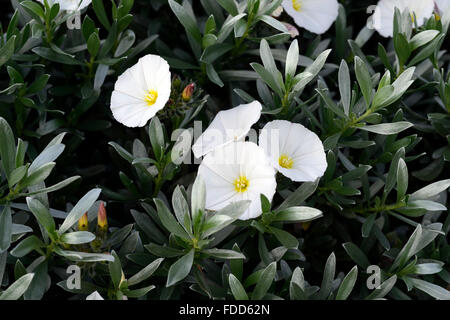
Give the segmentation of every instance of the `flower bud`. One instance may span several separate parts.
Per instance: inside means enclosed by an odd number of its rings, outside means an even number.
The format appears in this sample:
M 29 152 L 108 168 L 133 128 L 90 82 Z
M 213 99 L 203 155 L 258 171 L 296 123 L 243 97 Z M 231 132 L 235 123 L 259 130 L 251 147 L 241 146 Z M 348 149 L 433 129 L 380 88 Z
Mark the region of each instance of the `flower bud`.
M 87 212 L 79 219 L 78 224 L 78 230 L 81 231 L 87 231 L 88 229 L 88 217 Z
M 187 85 L 184 89 L 182 93 L 182 97 L 183 101 L 187 102 L 188 101 L 191 99 L 195 88 L 195 84 L 194 83 L 190 83 L 192 84 Z
M 99 229 L 102 230 L 106 230 L 108 227 L 107 216 L 105 207 L 103 202 L 100 202 L 99 208 L 98 211 L 97 224 Z
M 284 11 L 282 6 L 278 6 L 272 13 L 271 16 L 275 18 L 278 18 L 282 13 Z
M 281 22 L 285 25 L 289 32 L 291 36 L 291 38 L 294 38 L 298 36 L 299 34 L 299 33 L 298 29 L 294 26 L 286 22 Z

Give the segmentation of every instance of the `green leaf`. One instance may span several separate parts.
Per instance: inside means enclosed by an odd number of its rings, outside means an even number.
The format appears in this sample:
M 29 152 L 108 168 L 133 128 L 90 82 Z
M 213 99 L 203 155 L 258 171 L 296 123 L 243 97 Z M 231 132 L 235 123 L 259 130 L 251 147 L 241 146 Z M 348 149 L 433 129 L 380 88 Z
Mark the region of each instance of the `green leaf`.
M 450 291 L 432 283 L 420 279 L 412 278 L 408 278 L 409 282 L 417 289 L 422 291 L 439 300 L 450 300 Z
M 276 262 L 272 262 L 267 266 L 261 274 L 260 278 L 255 287 L 253 291 L 251 299 L 254 300 L 262 300 L 271 286 L 276 274 Z
M 405 195 L 407 190 L 408 184 L 408 172 L 407 167 L 405 161 L 401 158 L 400 158 L 398 163 L 397 176 L 397 201 L 400 201 Z
M 78 231 L 76 232 L 66 233 L 61 236 L 61 241 L 62 241 L 67 244 L 75 244 L 73 245 L 79 244 L 88 243 L 94 240 L 95 240 L 96 236 L 93 234 L 89 232 L 83 231 Z
M 15 257 L 20 258 L 25 256 L 32 251 L 41 248 L 45 246 L 45 245 L 39 238 L 34 235 L 28 237 L 23 240 L 17 245 L 15 247 L 10 253 Z
M 266 69 L 261 65 L 257 63 L 251 63 L 251 67 L 258 73 L 261 78 L 278 96 L 282 97 L 283 95 L 280 85 L 276 79 L 275 80 L 275 75 Z
M 161 222 L 167 230 L 176 235 L 184 239 L 190 239 L 189 235 L 188 235 L 184 229 L 177 221 L 173 215 L 170 211 L 166 206 L 163 201 L 157 198 L 154 199 L 154 200 L 157 210 L 158 217 L 160 218 Z
M 63 144 L 56 144 L 51 146 L 50 146 L 43 151 L 43 152 L 39 154 L 31 164 L 28 170 L 28 175 L 32 174 L 44 165 L 50 162 L 52 162 L 56 160 L 61 154 L 64 151 L 65 147 Z
M 55 162 L 50 162 L 43 165 L 32 173 L 28 173 L 27 177 L 22 180 L 20 186 L 21 190 L 29 186 L 33 186 L 42 182 L 50 175 L 52 171 L 56 164 Z
M 334 253 L 331 253 L 327 260 L 324 271 L 320 290 L 318 293 L 318 297 L 322 300 L 327 299 L 331 292 L 332 288 L 333 281 L 335 276 L 336 266 L 336 258 Z
M 200 230 L 199 225 L 197 225 L 201 222 L 201 218 L 204 213 L 205 208 L 206 196 L 206 187 L 204 182 L 201 176 L 197 176 L 195 180 L 192 188 L 191 201 L 191 211 L 192 219 L 194 226 L 194 230 Z
M 248 296 L 243 286 L 239 280 L 232 274 L 230 272 L 228 279 L 229 284 L 231 291 L 233 295 L 236 300 L 249 300 Z
M 296 38 L 291 44 L 288 51 L 286 58 L 285 71 L 285 75 L 286 79 L 289 77 L 294 77 L 297 69 L 299 57 L 299 48 L 298 43 Z
M 177 257 L 183 255 L 183 251 L 171 247 L 165 246 L 160 246 L 156 244 L 152 243 L 149 244 L 144 246 L 149 252 L 156 256 L 162 257 L 169 258 Z
M 341 102 L 343 106 L 344 110 L 344 112 L 347 116 L 349 115 L 351 99 L 351 83 L 349 69 L 347 64 L 344 59 L 343 61 L 342 59 L 340 66 L 338 74 L 339 88 L 341 98 Z
M 403 66 L 406 62 L 410 56 L 411 52 L 411 50 L 408 41 L 406 37 L 403 33 L 399 33 L 394 36 L 394 45 L 400 65 Z
M 98 34 L 95 32 L 93 32 L 89 37 L 87 42 L 87 46 L 89 53 L 90 54 L 92 58 L 96 57 L 99 51 L 100 47 L 100 40 Z
M 416 248 L 418 247 L 422 237 L 422 228 L 420 224 L 418 224 L 415 230 L 407 242 L 397 256 L 394 261 L 390 269 L 391 270 L 401 269 L 415 253 L 416 252 Z
M 164 154 L 165 147 L 165 143 L 164 134 L 161 123 L 158 117 L 154 116 L 152 119 L 149 126 L 149 136 L 153 151 L 154 151 L 155 156 L 158 161 L 162 161 L 161 160 Z
M 10 189 L 15 185 L 21 181 L 26 175 L 27 174 L 28 166 L 22 166 L 15 169 L 11 172 L 10 178 L 8 182 L 8 185 Z
M 414 273 L 417 274 L 423 275 L 434 274 L 441 272 L 443 269 L 443 264 L 441 263 L 423 263 L 415 265 L 414 269 Z
M 6 251 L 9 247 L 11 242 L 12 224 L 12 218 L 11 211 L 9 206 L 4 206 L 2 211 L 0 213 L 0 253 L 2 253 Z
M 367 125 L 363 127 L 359 127 L 359 129 L 383 135 L 388 135 L 397 134 L 413 126 L 413 124 L 409 122 L 405 121 L 398 121 L 400 122 L 388 123 L 381 124 L 375 125 Z
M 0 295 L 0 300 L 18 300 L 25 292 L 28 288 L 35 275 L 34 273 L 28 273 L 17 280 L 3 292 Z
M 375 221 L 376 215 L 377 214 L 372 214 L 366 218 L 362 226 L 362 235 L 365 239 L 366 238 L 369 236 Z
M 182 5 L 179 4 L 173 0 L 169 0 L 169 5 L 176 16 L 185 29 L 188 35 L 189 35 L 200 45 L 202 41 L 202 37 L 199 29 L 196 22 L 188 12 L 184 9 Z
M 350 242 L 348 242 L 343 244 L 344 249 L 353 261 L 364 270 L 366 270 L 369 265 L 371 265 L 367 257 L 361 249 L 354 244 Z
M 50 77 L 50 75 L 48 74 L 41 74 L 27 89 L 27 94 L 33 94 L 37 93 L 43 89 L 44 89 L 47 84 L 48 80 Z
M 227 260 L 241 259 L 245 259 L 245 255 L 239 252 L 232 250 L 222 249 L 212 248 L 214 249 L 210 249 L 202 250 L 202 253 L 206 254 L 215 258 Z
M 11 57 L 14 53 L 15 43 L 16 36 L 14 34 L 6 43 L 6 44 L 1 47 L 0 48 L 0 67 L 6 63 Z
M 202 227 L 202 237 L 204 238 L 213 234 L 221 230 L 232 223 L 237 219 L 243 215 L 248 208 L 251 202 L 246 200 L 242 201 L 233 202 L 217 212 L 208 216 L 205 222 Z
M 274 76 L 275 81 L 279 80 L 276 76 L 279 72 L 277 68 L 270 48 L 268 42 L 264 39 L 262 39 L 260 43 L 260 56 L 263 63 L 264 67 L 270 74 Z
M 272 227 L 268 227 L 269 231 L 277 238 L 284 247 L 291 249 L 297 249 L 299 244 L 297 239 L 294 236 L 287 232 L 283 230 L 276 228 Z
M 233 49 L 235 47 L 231 44 L 227 43 L 217 43 L 209 46 L 205 49 L 201 57 L 200 56 L 200 61 L 208 64 L 212 64 L 213 63 L 219 58 L 225 54 Z
M 172 206 L 174 210 L 176 217 L 178 221 L 189 234 L 192 233 L 192 223 L 189 210 L 189 206 L 187 201 L 182 191 L 181 190 L 180 186 L 177 186 L 174 191 L 172 197 Z
M 372 96 L 372 83 L 371 76 L 368 69 L 366 64 L 365 63 L 360 57 L 356 56 L 355 57 L 355 69 L 356 77 L 367 106 L 369 107 L 370 105 L 371 100 Z
M 80 262 L 96 262 L 107 261 L 111 262 L 114 261 L 114 257 L 110 254 L 91 253 L 62 250 L 58 248 L 57 247 L 54 251 L 54 252 L 61 256 L 73 261 Z
M 284 221 L 305 222 L 309 221 L 322 217 L 322 212 L 318 209 L 307 207 L 300 206 L 296 207 L 292 207 L 279 211 L 278 209 L 272 221 Z
M 450 179 L 445 179 L 447 180 L 443 180 L 436 182 L 432 183 L 425 187 L 418 190 L 409 196 L 409 200 L 425 200 L 429 199 L 446 190 L 450 187 Z
M 15 168 L 15 155 L 16 149 L 15 142 L 13 133 L 7 121 L 0 116 L 0 157 L 6 176 L 8 180 L 12 172 Z
M 214 83 L 220 87 L 222 87 L 225 85 L 212 64 L 207 64 L 206 67 L 206 72 L 209 79 L 210 80 Z
M 217 0 L 217 1 L 230 15 L 235 16 L 239 13 L 237 5 L 235 1 L 233 0 Z
M 85 64 L 81 62 L 74 58 L 75 57 L 66 53 L 56 52 L 49 48 L 43 47 L 36 47 L 32 49 L 32 51 L 39 56 L 45 59 L 55 62 L 68 65 L 83 65 Z
M 166 287 L 169 287 L 186 278 L 190 271 L 192 267 L 194 259 L 195 250 L 191 249 L 188 253 L 179 259 L 173 264 L 171 266 L 169 270 L 167 280 Z
M 165 258 L 160 258 L 155 260 L 140 271 L 127 280 L 128 286 L 131 286 L 139 283 L 146 280 L 147 279 L 156 271 L 164 259 Z
M 397 276 L 393 274 L 393 276 L 384 281 L 380 286 L 381 287 L 376 288 L 370 295 L 365 298 L 365 300 L 373 300 L 382 298 L 389 293 L 395 284 L 397 280 Z
M 49 211 L 47 207 L 46 207 L 37 199 L 29 197 L 26 198 L 26 199 L 28 207 L 38 221 L 45 229 L 50 236 L 54 235 L 55 229 L 55 224 L 54 220 Z
M 139 298 L 143 296 L 156 287 L 153 285 L 151 285 L 146 287 L 137 289 L 135 290 L 129 290 L 127 289 L 122 292 L 128 297 L 133 298 Z
M 340 286 L 336 295 L 336 300 L 346 300 L 352 291 L 357 279 L 358 274 L 358 270 L 357 266 L 354 266 L 346 276 L 343 280 Z
M 114 287 L 114 288 L 118 289 L 121 283 L 123 271 L 122 270 L 121 262 L 118 256 L 115 252 L 114 249 L 110 254 L 114 257 L 114 261 L 111 261 L 108 265 L 109 273 L 111 277 Z
M 269 15 L 259 15 L 256 20 L 258 21 L 262 21 L 274 28 L 282 32 L 282 34 L 286 34 L 290 36 L 289 32 L 285 25 L 278 20 Z
M 63 234 L 68 230 L 75 224 L 76 224 L 83 214 L 89 210 L 98 198 L 101 192 L 101 189 L 93 189 L 80 199 L 78 202 L 71 210 L 68 215 L 59 229 L 59 234 Z
M 313 194 L 317 188 L 319 183 L 319 179 L 315 180 L 317 181 L 311 182 L 305 182 L 286 198 L 283 202 L 277 209 L 277 211 L 281 211 L 290 207 L 295 206 L 302 204 L 305 200 Z
M 426 44 L 432 40 L 439 34 L 439 30 L 425 30 L 413 36 L 409 42 L 412 51 Z
M 103 0 L 92 0 L 92 6 L 97 17 L 101 24 L 108 30 L 110 30 L 111 26 L 108 19 L 103 3 Z
M 28 1 L 28 0 L 20 3 L 20 4 L 25 10 L 28 13 L 38 22 L 40 22 L 44 19 L 45 15 L 44 16 L 44 11 L 41 5 L 33 1 Z

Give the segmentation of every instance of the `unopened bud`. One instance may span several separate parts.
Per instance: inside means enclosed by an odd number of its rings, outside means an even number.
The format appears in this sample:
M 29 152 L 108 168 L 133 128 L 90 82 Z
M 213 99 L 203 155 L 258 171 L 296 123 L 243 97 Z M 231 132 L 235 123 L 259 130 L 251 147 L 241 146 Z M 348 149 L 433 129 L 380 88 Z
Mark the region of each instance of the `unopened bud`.
M 302 223 L 302 228 L 306 231 L 308 230 L 311 224 L 311 221 L 306 222 Z
M 291 38 L 294 38 L 298 36 L 299 34 L 299 33 L 298 29 L 294 26 L 286 22 L 282 22 L 286 27 L 291 36 Z
M 192 98 L 195 87 L 195 85 L 196 84 L 192 83 L 188 85 L 184 88 L 184 89 L 182 93 L 182 97 L 183 101 L 187 102 L 188 101 Z
M 272 13 L 271 16 L 277 18 L 281 15 L 283 11 L 283 7 L 282 6 L 278 6 Z
M 78 230 L 81 231 L 87 231 L 88 229 L 88 217 L 87 212 L 79 219 L 78 224 Z
M 106 210 L 103 202 L 100 202 L 99 208 L 98 211 L 98 215 L 97 220 L 98 228 L 102 230 L 106 230 L 108 226 Z
M 181 82 L 180 78 L 177 76 L 175 76 L 172 81 L 172 85 L 174 88 L 178 88 L 180 86 Z

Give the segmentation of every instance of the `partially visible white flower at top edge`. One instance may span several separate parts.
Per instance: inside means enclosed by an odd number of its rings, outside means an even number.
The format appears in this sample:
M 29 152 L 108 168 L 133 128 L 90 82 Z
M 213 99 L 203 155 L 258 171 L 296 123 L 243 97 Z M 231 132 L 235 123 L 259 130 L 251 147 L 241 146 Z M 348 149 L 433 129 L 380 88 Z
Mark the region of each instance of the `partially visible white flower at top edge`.
M 171 89 L 171 75 L 167 61 L 159 56 L 150 54 L 143 57 L 133 66 L 128 69 L 118 77 L 111 98 L 111 108 L 114 118 L 119 122 L 129 127 L 143 127 L 159 110 L 163 109 L 170 97 Z
M 86 7 L 91 4 L 91 0 L 47 0 L 48 3 L 51 7 L 54 3 L 58 3 L 60 7 L 60 11 L 75 11 L 84 9 Z M 43 4 L 44 4 L 44 0 L 36 0 L 39 2 Z
M 398 8 L 402 12 L 408 9 L 413 20 L 415 15 L 415 22 L 419 26 L 423 25 L 426 19 L 432 16 L 435 4 L 433 0 L 379 0 L 372 18 L 373 22 L 373 26 L 378 32 L 378 33 L 384 37 L 393 37 L 393 28 L 395 8 Z
M 337 0 L 283 0 L 282 5 L 284 9 L 294 20 L 297 25 L 308 30 L 316 34 L 322 34 L 327 31 L 338 17 L 338 4 Z
M 450 0 L 435 0 L 435 4 L 437 9 L 437 13 L 441 16 L 448 10 L 450 9 Z
M 196 141 L 192 147 L 195 158 L 199 158 L 212 151 L 217 147 L 225 145 L 234 141 L 238 141 L 244 138 L 249 131 L 252 125 L 258 121 L 261 115 L 262 106 L 258 101 L 254 101 L 248 104 L 242 104 L 231 109 L 218 112 L 216 116 L 208 127 Z
M 252 142 L 234 142 L 218 148 L 206 155 L 199 167 L 198 174 L 203 178 L 206 188 L 206 209 L 213 210 L 219 210 L 231 203 L 244 200 L 251 200 L 250 206 L 240 218 L 242 220 L 246 220 L 258 217 L 262 214 L 260 195 L 263 194 L 271 201 L 275 193 L 276 189 L 275 169 L 274 169 L 262 148 Z
M 102 296 L 96 291 L 94 291 L 94 292 L 87 296 L 86 299 L 87 300 L 104 300 Z
M 314 133 L 300 124 L 291 122 L 284 120 L 275 120 L 266 124 L 261 131 L 259 138 L 259 145 L 263 148 L 270 159 L 273 165 L 280 173 L 294 181 L 314 181 L 323 175 L 327 167 L 327 163 L 323 145 L 319 137 Z

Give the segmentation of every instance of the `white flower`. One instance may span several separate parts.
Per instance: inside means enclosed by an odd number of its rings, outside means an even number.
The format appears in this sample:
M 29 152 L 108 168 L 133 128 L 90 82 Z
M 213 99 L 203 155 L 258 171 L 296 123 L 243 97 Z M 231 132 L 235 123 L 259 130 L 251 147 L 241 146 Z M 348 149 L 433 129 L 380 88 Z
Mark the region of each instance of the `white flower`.
M 397 8 L 402 12 L 408 9 L 411 15 L 412 19 L 415 19 L 418 26 L 422 26 L 426 19 L 432 15 L 434 8 L 434 0 L 380 0 L 377 5 L 373 17 L 373 27 L 384 37 L 393 37 L 393 28 L 395 7 Z
M 111 98 L 111 108 L 114 118 L 119 122 L 129 127 L 143 127 L 159 110 L 163 109 L 169 99 L 171 91 L 171 76 L 167 61 L 158 56 L 149 54 L 139 59 L 138 63 L 126 70 L 123 74 L 118 77 Z
M 60 7 L 60 11 L 72 11 L 81 10 L 88 6 L 91 2 L 91 0 L 47 0 L 48 3 L 51 7 L 54 3 L 58 3 Z M 43 4 L 44 4 L 44 0 L 39 0 L 37 1 Z
M 438 12 L 437 12 L 441 17 L 450 7 L 450 0 L 435 0 L 435 4 Z
M 323 175 L 327 167 L 327 163 L 323 145 L 321 141 L 317 135 L 300 124 L 282 120 L 276 120 L 268 123 L 261 131 L 259 138 L 259 144 L 265 151 L 275 168 L 284 175 L 294 181 L 314 181 Z
M 245 220 L 257 217 L 262 213 L 261 207 L 260 194 L 264 194 L 271 202 L 276 190 L 276 185 L 275 172 L 262 148 L 252 142 L 235 142 L 215 149 L 213 152 L 207 154 L 200 165 L 197 173 L 203 178 L 206 186 L 206 209 L 213 210 L 219 210 L 233 202 L 245 200 L 250 200 L 251 204 L 247 210 L 239 219 Z
M 294 20 L 297 25 L 304 28 L 313 33 L 320 34 L 326 32 L 337 18 L 338 14 L 338 4 L 337 0 L 283 0 L 282 5 L 284 9 Z
M 209 126 L 204 132 L 196 141 L 192 148 L 192 150 L 196 158 L 199 158 L 218 147 L 225 145 L 234 141 L 238 141 L 245 137 L 249 131 L 252 125 L 258 121 L 261 115 L 262 106 L 258 101 L 254 101 L 248 104 L 243 104 L 228 110 L 218 112 L 216 116 Z

